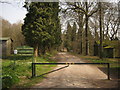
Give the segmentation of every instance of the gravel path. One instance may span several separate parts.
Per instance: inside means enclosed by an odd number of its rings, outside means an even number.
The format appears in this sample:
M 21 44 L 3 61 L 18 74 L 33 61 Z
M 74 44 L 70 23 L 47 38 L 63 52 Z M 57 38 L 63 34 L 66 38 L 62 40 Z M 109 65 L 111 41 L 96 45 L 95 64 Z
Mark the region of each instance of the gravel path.
M 61 70 L 48 74 L 46 78 L 40 83 L 36 84 L 33 88 L 117 88 L 118 86 L 118 82 L 115 80 L 107 80 L 107 75 L 105 74 L 101 71 L 94 65 L 70 65 L 70 66 Z M 59 62 L 78 62 L 83 63 L 83 59 L 82 61 L 81 59 L 77 57 L 64 52 L 60 52 L 62 53 L 58 53 L 57 58 L 58 60 L 59 58 Z M 65 66 L 66 65 L 58 65 L 55 69 Z

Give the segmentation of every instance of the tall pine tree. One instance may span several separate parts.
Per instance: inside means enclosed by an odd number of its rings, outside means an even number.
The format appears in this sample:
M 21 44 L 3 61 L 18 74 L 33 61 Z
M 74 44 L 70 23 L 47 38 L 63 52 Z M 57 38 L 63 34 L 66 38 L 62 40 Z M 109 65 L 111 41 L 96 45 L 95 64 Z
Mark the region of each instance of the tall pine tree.
M 71 35 L 72 31 L 71 33 L 72 29 L 72 28 L 69 22 L 67 24 L 67 29 L 65 37 L 66 37 L 65 42 L 65 46 L 67 49 L 67 51 L 70 51 L 71 49 Z
M 75 41 L 76 39 L 76 32 L 77 26 L 76 28 L 76 23 L 74 22 L 72 31 L 71 36 L 71 41 Z
M 71 43 L 72 47 L 71 45 L 73 52 L 76 52 L 77 45 L 76 44 L 76 33 L 77 27 L 75 22 L 74 21 L 73 26 L 71 36 Z

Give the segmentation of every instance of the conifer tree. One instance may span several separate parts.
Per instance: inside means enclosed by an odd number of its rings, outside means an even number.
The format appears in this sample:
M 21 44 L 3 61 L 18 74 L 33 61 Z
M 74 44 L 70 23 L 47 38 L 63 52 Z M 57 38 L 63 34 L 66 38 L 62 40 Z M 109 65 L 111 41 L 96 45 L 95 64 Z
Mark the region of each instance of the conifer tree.
M 58 29 L 57 22 L 55 22 L 56 18 L 58 21 L 58 16 L 59 8 L 58 3 L 50 2 L 32 2 L 30 3 L 26 3 L 24 7 L 27 9 L 28 13 L 26 15 L 26 19 L 25 17 L 24 21 L 25 19 L 24 24 L 22 27 L 23 33 L 25 37 L 25 39 L 28 45 L 33 46 L 35 50 L 35 56 L 38 56 L 38 50 L 40 47 L 40 51 L 44 54 L 47 47 L 51 47 L 56 43 L 56 39 L 55 38 L 57 37 L 55 37 L 57 33 L 56 32 Z M 56 15 L 55 16 L 55 17 L 52 16 Z M 56 13 L 55 11 L 56 8 Z
M 71 33 L 72 31 L 71 36 L 71 43 L 72 47 L 71 45 L 73 52 L 76 52 L 77 46 L 76 42 L 77 44 L 76 39 L 76 33 L 77 27 L 75 22 L 74 21 L 73 27 Z
M 76 39 L 76 32 L 77 26 L 76 28 L 76 23 L 74 22 L 72 31 L 71 36 L 71 41 L 75 41 Z
M 72 28 L 69 22 L 67 24 L 67 29 L 66 34 L 65 38 L 66 37 L 65 43 L 65 47 L 66 47 L 68 52 L 69 51 L 71 50 L 71 34 Z

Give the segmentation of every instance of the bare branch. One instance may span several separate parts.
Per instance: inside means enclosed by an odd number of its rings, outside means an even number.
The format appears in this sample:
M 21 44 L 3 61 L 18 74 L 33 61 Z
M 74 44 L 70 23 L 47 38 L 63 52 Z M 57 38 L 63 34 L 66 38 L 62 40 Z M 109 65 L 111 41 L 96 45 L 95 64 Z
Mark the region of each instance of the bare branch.
M 11 3 L 4 1 L 0 1 L 0 3 L 2 3 L 5 4 L 3 3 L 7 4 L 11 4 Z
M 95 6 L 88 16 L 89 18 L 91 16 L 98 11 L 99 8 L 97 6 L 97 9 L 96 6 Z M 94 10 L 95 7 L 96 9 Z
M 68 5 L 74 6 L 74 9 L 78 9 L 85 13 L 85 10 L 81 7 L 76 5 L 76 3 L 68 3 Z

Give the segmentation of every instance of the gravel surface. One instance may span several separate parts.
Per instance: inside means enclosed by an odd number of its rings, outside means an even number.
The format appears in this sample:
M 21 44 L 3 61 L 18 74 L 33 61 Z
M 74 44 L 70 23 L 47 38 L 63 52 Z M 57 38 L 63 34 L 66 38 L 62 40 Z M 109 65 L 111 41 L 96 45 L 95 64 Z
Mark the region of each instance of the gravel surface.
M 94 65 L 69 65 L 68 67 L 52 73 L 48 74 L 46 78 L 41 82 L 37 84 L 33 87 L 31 88 L 117 88 L 118 86 L 118 81 L 116 80 L 107 80 L 107 75 L 105 74 Z M 59 52 L 61 53 L 58 53 L 57 57 L 54 57 L 60 61 L 58 62 L 76 62 L 83 63 L 84 61 L 77 57 L 64 52 Z M 59 65 L 54 69 L 57 69 L 61 67 L 65 66 L 67 65 Z

